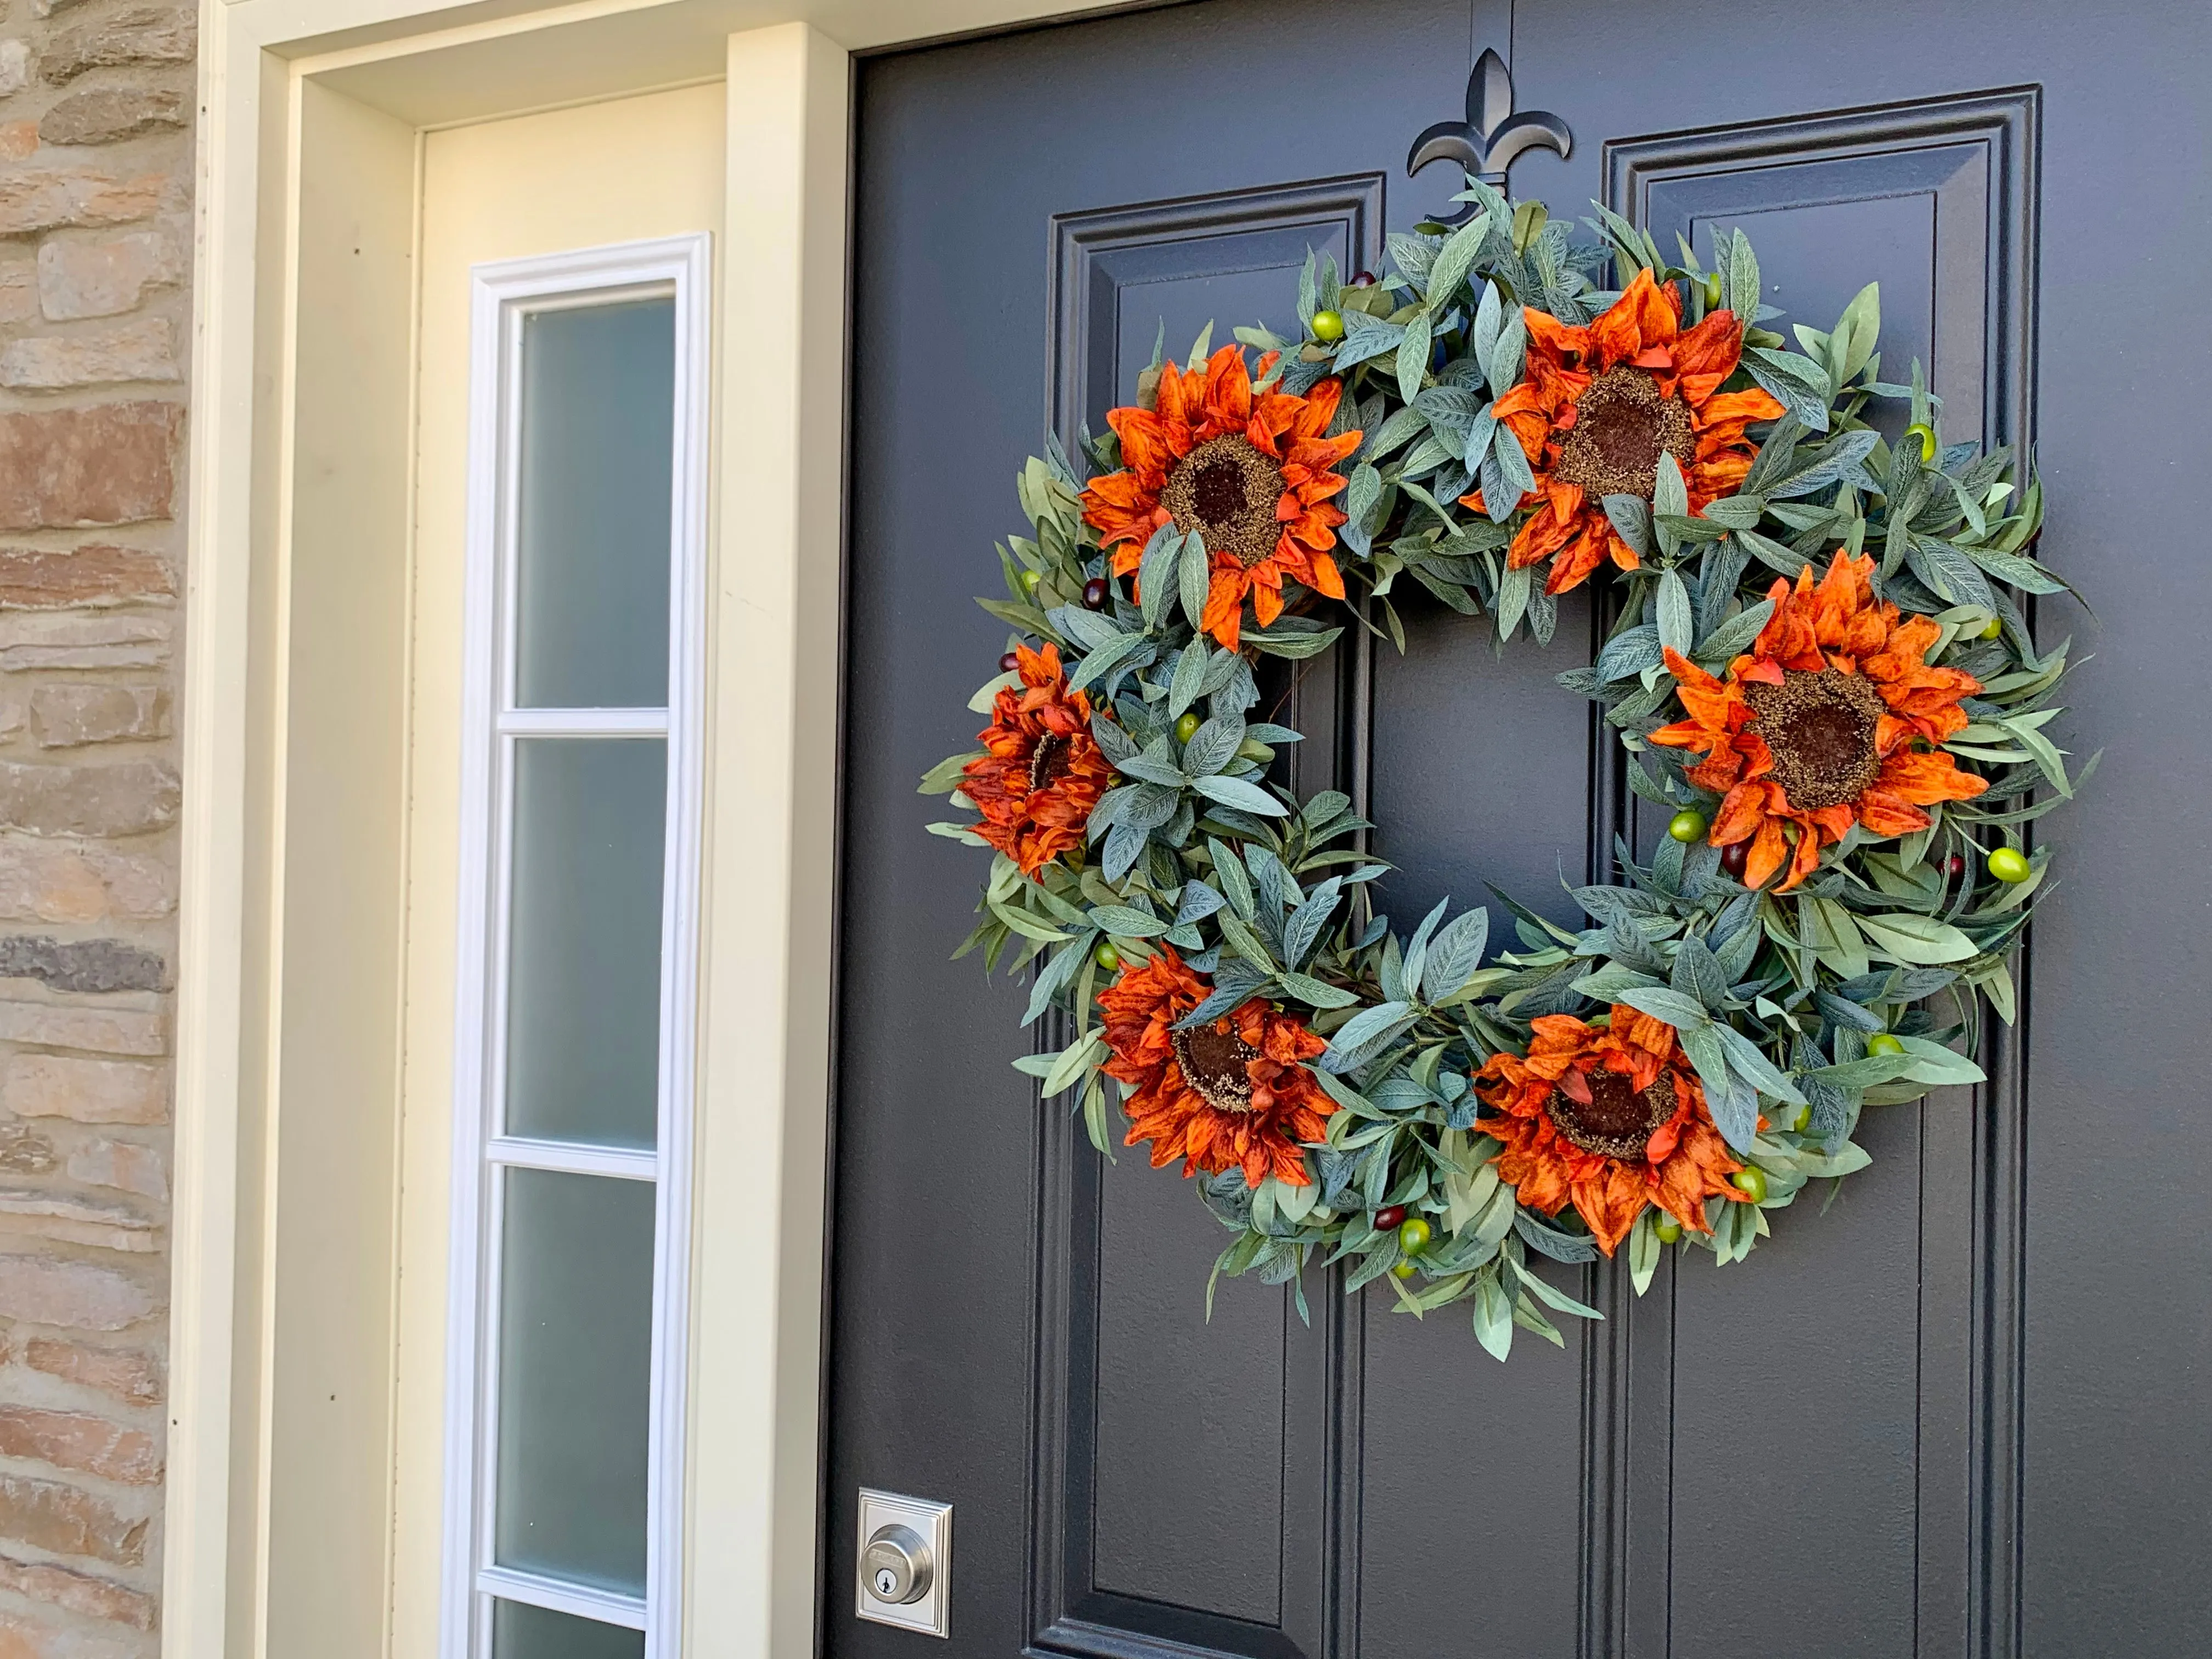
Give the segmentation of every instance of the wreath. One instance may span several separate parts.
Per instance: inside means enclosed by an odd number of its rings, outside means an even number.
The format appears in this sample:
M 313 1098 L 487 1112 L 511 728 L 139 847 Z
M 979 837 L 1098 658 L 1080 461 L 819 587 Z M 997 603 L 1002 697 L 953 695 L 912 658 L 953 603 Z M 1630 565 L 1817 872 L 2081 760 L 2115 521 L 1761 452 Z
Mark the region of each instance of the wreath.
M 1529 1269 L 1530 1253 L 1572 1264 L 1625 1252 L 1638 1295 L 1668 1245 L 1741 1260 L 1805 1190 L 1870 1162 L 1852 1136 L 1863 1109 L 1978 1080 L 1979 1005 L 2014 1018 L 2013 951 L 2049 872 L 2026 828 L 2076 787 L 2047 730 L 2068 653 L 2036 647 L 2018 599 L 2065 587 L 2035 556 L 2042 492 L 2011 450 L 1943 441 L 1942 407 L 1915 362 L 1907 384 L 1881 380 L 1877 287 L 1861 291 L 1830 331 L 1771 330 L 1754 252 L 1740 229 L 1717 239 L 1710 270 L 1601 207 L 1593 243 L 1470 178 L 1468 222 L 1393 235 L 1381 278 L 1310 257 L 1298 285 L 1299 338 L 1239 327 L 1236 343 L 1154 362 L 1075 465 L 1055 441 L 1017 480 L 1030 533 L 999 546 L 1005 596 L 980 601 L 1015 637 L 970 708 L 990 716 L 978 750 L 946 759 L 921 784 L 978 816 L 931 830 L 994 853 L 977 926 L 957 954 L 1030 974 L 1027 1015 L 1065 1040 L 1013 1063 L 1074 1105 L 1109 1158 L 1109 1079 L 1132 1144 L 1182 1170 L 1232 1237 L 1213 1273 L 1291 1284 L 1304 1316 L 1304 1269 L 1340 1263 L 1346 1292 L 1386 1279 L 1407 1313 L 1470 1302 L 1476 1337 L 1503 1360 L 1517 1325 L 1559 1344 L 1553 1316 L 1601 1316 Z M 1617 617 L 1594 663 L 1558 675 L 1619 734 L 1632 790 L 1668 817 L 1648 858 L 1620 842 L 1615 882 L 1571 889 L 1589 925 L 1563 928 L 1500 893 L 1514 935 L 1488 963 L 1490 914 L 1442 905 L 1405 931 L 1380 909 L 1370 824 L 1340 791 L 1300 801 L 1268 776 L 1296 730 L 1256 717 L 1262 659 L 1307 659 L 1358 626 L 1404 646 L 1397 601 L 1413 585 L 1462 614 L 1549 643 L 1559 595 L 1600 576 L 1617 591 Z M 1910 420 L 1891 442 L 1871 416 L 1901 402 Z

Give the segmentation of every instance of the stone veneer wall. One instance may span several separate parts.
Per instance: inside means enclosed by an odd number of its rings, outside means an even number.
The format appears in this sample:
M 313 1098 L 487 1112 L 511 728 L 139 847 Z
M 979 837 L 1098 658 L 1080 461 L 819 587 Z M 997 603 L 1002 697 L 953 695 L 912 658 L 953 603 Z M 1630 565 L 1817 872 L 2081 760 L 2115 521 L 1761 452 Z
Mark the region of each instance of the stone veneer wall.
M 179 778 L 172 708 L 180 647 L 181 471 L 188 312 L 195 10 L 131 0 L 0 0 L 0 1659 L 140 1659 L 157 1648 L 172 1082 L 169 1061 Z

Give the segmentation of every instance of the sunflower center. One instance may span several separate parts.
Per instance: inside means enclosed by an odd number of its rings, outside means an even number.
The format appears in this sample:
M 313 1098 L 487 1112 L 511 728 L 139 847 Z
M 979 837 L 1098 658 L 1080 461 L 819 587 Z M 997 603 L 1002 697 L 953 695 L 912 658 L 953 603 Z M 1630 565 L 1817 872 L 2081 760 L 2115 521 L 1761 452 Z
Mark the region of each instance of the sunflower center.
M 1067 736 L 1048 732 L 1040 735 L 1033 750 L 1029 769 L 1030 789 L 1033 792 L 1044 789 L 1067 774 L 1071 765 L 1071 740 Z
M 1696 455 L 1692 412 L 1680 397 L 1662 395 L 1652 375 L 1635 367 L 1620 366 L 1601 375 L 1576 400 L 1576 422 L 1567 433 L 1553 476 L 1595 495 L 1628 494 L 1651 500 L 1655 493 L 1657 463 L 1662 453 L 1670 454 L 1686 469 Z
M 1880 775 L 1876 734 L 1884 706 L 1872 684 L 1862 675 L 1827 668 L 1816 672 L 1786 671 L 1780 687 L 1749 681 L 1742 690 L 1754 716 L 1749 725 L 1765 743 L 1774 759 L 1773 775 L 1794 809 L 1816 811 L 1856 799 Z
M 1208 550 L 1229 553 L 1248 569 L 1273 554 L 1280 534 L 1275 510 L 1284 490 L 1280 465 L 1241 435 L 1227 434 L 1200 445 L 1178 463 L 1169 477 L 1160 499 L 1179 531 L 1200 533 Z
M 1674 1116 L 1678 1103 L 1672 1074 L 1663 1070 L 1650 1086 L 1638 1091 L 1631 1076 L 1601 1066 L 1588 1073 L 1569 1072 L 1555 1086 L 1545 1103 L 1545 1111 L 1562 1135 L 1578 1148 L 1594 1154 L 1632 1161 L 1643 1160 L 1651 1135 Z
M 1245 1065 L 1261 1053 L 1232 1031 L 1211 1026 L 1192 1030 L 1176 1030 L 1170 1039 L 1177 1066 L 1189 1087 L 1218 1111 L 1242 1114 L 1251 1111 L 1252 1085 Z

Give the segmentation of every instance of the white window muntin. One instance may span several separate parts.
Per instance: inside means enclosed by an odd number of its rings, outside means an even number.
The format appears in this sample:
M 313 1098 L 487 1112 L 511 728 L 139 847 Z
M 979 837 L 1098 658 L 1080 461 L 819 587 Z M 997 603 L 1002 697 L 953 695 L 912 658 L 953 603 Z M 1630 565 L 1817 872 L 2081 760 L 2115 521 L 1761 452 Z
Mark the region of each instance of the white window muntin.
M 677 1659 L 679 1646 L 685 1361 L 697 947 L 703 583 L 710 313 L 708 236 L 700 234 L 477 265 L 472 272 L 459 966 L 455 1041 L 453 1203 L 447 1398 L 445 1604 L 441 1642 L 444 1659 L 489 1659 L 493 1603 L 498 1599 L 643 1632 L 647 1659 Z M 494 1557 L 501 1227 L 506 1171 L 524 1169 L 649 1182 L 655 1188 L 645 1594 L 632 1595 L 499 1565 Z M 655 1139 L 649 1151 L 504 1133 L 516 742 L 524 738 L 663 738 L 666 758 Z M 664 707 L 565 708 L 516 707 L 523 325 L 532 313 L 654 298 L 672 300 L 673 391 L 667 697 Z

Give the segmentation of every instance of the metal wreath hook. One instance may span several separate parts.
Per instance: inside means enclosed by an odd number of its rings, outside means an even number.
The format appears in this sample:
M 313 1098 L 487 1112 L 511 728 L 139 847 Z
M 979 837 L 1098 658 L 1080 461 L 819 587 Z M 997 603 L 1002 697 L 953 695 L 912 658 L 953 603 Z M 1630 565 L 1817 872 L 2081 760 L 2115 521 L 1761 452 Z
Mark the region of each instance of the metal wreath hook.
M 1424 131 L 1413 142 L 1406 167 L 1410 177 L 1436 161 L 1450 161 L 1483 181 L 1503 188 L 1513 161 L 1529 149 L 1549 148 L 1564 159 L 1571 154 L 1572 134 L 1563 118 L 1547 111 L 1514 112 L 1513 80 L 1504 61 L 1493 49 L 1486 49 L 1468 77 L 1464 120 L 1437 122 Z M 1430 215 L 1431 222 L 1449 227 L 1464 222 L 1477 210 L 1474 203 L 1459 203 L 1451 212 Z

